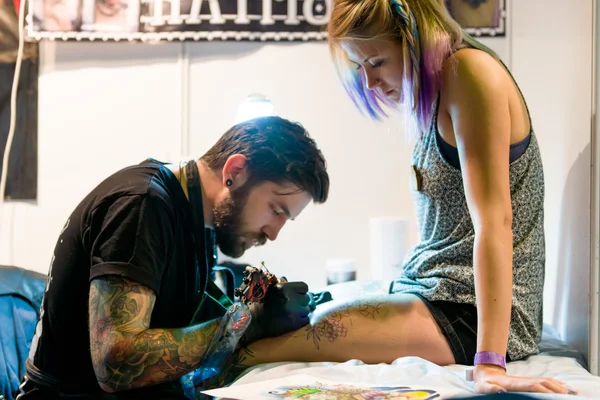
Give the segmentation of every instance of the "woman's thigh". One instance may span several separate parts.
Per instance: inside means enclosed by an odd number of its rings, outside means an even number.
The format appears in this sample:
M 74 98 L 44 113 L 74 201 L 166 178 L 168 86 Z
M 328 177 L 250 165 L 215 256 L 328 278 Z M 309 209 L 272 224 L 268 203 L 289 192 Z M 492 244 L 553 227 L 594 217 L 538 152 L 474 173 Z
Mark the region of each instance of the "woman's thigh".
M 410 294 L 387 294 L 356 299 L 330 301 L 317 307 L 310 324 L 301 329 L 275 338 L 265 339 L 250 345 L 249 350 L 255 355 L 251 365 L 269 362 L 292 361 L 310 362 L 317 361 L 343 362 L 355 358 L 366 363 L 389 363 L 401 357 L 412 356 L 420 357 L 440 365 L 446 365 L 454 363 L 453 353 L 443 333 L 425 304 L 418 296 Z
M 311 325 L 316 334 L 326 332 L 330 334 L 326 339 L 330 342 L 346 340 L 357 350 L 350 353 L 365 362 L 390 362 L 400 357 L 415 356 L 423 358 L 440 365 L 454 364 L 454 356 L 444 333 L 421 298 L 411 294 L 386 294 L 388 295 L 373 296 L 355 300 L 346 300 L 336 303 L 326 304 L 316 310 Z

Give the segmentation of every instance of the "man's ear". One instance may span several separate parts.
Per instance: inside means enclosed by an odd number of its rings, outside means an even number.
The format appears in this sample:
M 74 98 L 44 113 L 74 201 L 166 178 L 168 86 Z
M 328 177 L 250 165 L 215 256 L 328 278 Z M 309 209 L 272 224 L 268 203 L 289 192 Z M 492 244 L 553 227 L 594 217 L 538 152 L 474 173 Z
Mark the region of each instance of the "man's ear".
M 228 158 L 223 167 L 222 172 L 222 184 L 227 187 L 231 189 L 240 187 L 245 184 L 248 179 L 247 164 L 247 160 L 245 156 L 241 154 L 234 154 Z

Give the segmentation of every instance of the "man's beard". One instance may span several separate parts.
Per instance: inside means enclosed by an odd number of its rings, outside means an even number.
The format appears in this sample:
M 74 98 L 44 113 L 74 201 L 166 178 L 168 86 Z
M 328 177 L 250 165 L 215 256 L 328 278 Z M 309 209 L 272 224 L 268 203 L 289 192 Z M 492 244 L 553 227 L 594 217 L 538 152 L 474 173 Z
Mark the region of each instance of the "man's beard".
M 213 210 L 213 221 L 217 245 L 222 253 L 233 258 L 239 258 L 244 254 L 247 244 L 254 240 L 260 245 L 266 244 L 266 236 L 263 234 L 255 234 L 243 231 L 243 226 L 244 222 L 242 219 L 243 211 L 249 196 L 249 188 L 245 185 L 230 192 L 230 196 L 216 204 Z

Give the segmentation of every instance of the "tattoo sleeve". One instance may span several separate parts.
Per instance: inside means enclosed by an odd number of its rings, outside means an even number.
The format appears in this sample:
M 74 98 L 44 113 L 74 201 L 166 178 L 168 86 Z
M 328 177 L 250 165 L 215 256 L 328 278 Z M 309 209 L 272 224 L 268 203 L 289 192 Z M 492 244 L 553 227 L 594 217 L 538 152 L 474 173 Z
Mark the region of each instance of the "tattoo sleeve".
M 216 347 L 224 335 L 228 335 L 224 330 L 226 325 L 225 320 L 231 320 L 230 312 L 221 320 L 215 320 L 193 326 L 176 329 L 149 329 L 151 315 L 156 297 L 151 290 L 137 283 L 121 278 L 110 277 L 92 280 L 89 298 L 89 321 L 91 357 L 99 384 L 105 391 L 112 392 L 137 388 L 174 380 L 199 367 L 210 353 L 209 349 Z
M 189 398 L 198 400 L 211 399 L 214 397 L 205 395 L 202 392 L 207 390 L 224 387 L 231 383 L 242 374 L 245 370 L 251 366 L 246 364 L 247 360 L 252 359 L 253 355 L 251 351 L 246 348 L 237 348 L 234 352 L 228 355 L 221 365 L 219 369 L 212 374 L 207 376 L 206 369 L 198 369 L 182 378 L 182 385 L 185 395 Z

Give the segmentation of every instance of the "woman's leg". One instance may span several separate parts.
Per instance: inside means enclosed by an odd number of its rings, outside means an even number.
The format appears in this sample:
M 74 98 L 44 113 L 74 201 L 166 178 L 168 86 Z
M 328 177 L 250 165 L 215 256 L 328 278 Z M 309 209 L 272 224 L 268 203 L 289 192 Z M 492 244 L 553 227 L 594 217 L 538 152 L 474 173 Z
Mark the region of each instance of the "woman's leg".
M 264 363 L 285 361 L 314 362 L 322 361 L 343 362 L 352 359 L 358 359 L 367 363 L 389 363 L 400 357 L 409 356 L 418 356 L 439 365 L 447 365 L 455 362 L 453 354 L 447 340 L 426 306 L 417 296 L 408 294 L 390 294 L 351 301 L 346 300 L 329 302 L 318 307 L 312 319 L 311 324 L 299 330 L 274 338 L 263 339 L 248 346 L 240 360 L 246 367 Z

